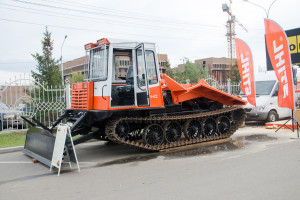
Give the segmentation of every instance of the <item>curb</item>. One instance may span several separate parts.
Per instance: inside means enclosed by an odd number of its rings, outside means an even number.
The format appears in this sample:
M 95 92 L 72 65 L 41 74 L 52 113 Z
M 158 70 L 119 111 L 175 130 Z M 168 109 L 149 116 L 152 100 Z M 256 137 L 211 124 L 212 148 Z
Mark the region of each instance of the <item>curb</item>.
M 19 146 L 15 147 L 3 148 L 0 148 L 0 154 L 7 153 L 15 152 L 18 151 L 22 151 L 24 148 L 24 146 Z

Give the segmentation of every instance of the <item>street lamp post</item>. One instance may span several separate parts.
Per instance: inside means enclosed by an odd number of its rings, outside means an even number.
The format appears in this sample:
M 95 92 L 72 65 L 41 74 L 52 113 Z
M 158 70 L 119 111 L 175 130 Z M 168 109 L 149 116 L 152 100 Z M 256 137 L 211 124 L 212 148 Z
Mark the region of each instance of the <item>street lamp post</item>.
M 265 11 L 267 18 L 269 18 L 269 12 L 272 6 L 277 0 L 274 0 L 271 4 L 268 9 L 268 11 L 263 7 L 255 3 L 251 2 L 248 0 L 244 0 L 242 1 L 247 2 L 251 4 L 261 8 Z
M 64 86 L 64 81 L 63 68 L 62 54 L 62 49 L 65 41 L 67 37 L 67 35 L 65 35 L 61 48 L 61 74 L 62 78 L 61 76 L 62 80 L 62 86 Z

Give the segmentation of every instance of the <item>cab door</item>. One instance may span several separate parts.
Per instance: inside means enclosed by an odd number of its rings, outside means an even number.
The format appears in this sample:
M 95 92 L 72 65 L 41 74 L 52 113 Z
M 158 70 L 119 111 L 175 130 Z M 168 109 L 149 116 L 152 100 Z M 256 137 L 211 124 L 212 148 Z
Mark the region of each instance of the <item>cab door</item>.
M 137 105 L 140 106 L 148 106 L 150 105 L 149 94 L 149 89 L 147 72 L 146 67 L 147 69 L 147 65 L 146 61 L 145 56 L 144 44 L 142 43 L 135 47 L 136 61 L 136 88 L 135 92 L 136 92 Z

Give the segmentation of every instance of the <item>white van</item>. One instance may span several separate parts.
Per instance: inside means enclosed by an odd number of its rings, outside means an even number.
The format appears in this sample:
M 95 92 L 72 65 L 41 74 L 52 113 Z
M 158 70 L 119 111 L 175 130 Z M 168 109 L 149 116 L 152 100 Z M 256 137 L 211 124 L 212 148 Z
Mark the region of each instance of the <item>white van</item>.
M 244 106 L 247 116 L 246 121 L 266 121 L 268 122 L 275 121 L 286 118 L 291 116 L 291 109 L 287 108 L 279 107 L 278 104 L 278 91 L 279 85 L 274 71 L 266 71 L 268 72 L 263 72 L 255 75 L 256 100 L 256 107 L 248 103 L 248 104 Z M 246 96 L 241 92 L 241 97 L 245 100 L 247 100 Z

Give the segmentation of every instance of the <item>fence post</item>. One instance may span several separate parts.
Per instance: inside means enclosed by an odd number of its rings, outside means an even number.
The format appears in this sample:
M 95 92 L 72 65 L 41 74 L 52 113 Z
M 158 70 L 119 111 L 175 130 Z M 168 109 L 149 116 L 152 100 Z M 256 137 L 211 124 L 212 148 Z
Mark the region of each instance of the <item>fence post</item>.
M 227 80 L 227 90 L 228 94 L 231 94 L 231 80 L 229 77 Z
M 66 108 L 69 109 L 71 108 L 71 92 L 69 91 L 71 91 L 70 87 L 70 83 L 68 81 L 65 85 L 66 99 Z
M 0 102 L 2 102 L 3 94 L 2 89 L 2 85 L 0 85 Z

